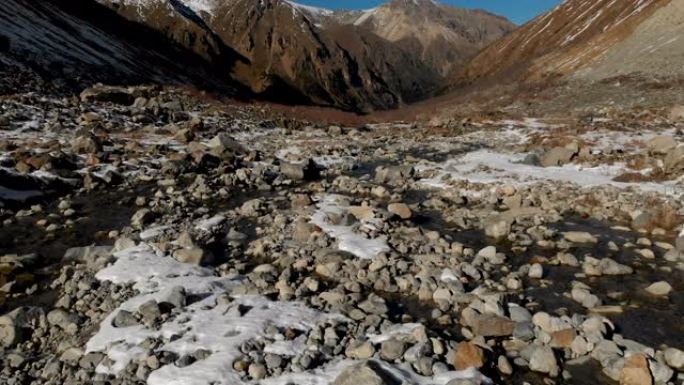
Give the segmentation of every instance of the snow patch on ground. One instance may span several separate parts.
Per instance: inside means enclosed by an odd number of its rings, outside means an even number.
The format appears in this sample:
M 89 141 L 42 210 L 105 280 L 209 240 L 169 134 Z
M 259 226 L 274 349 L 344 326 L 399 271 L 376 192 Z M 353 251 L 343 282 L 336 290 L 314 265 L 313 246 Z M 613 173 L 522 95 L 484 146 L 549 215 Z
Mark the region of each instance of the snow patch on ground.
M 633 187 L 645 191 L 650 191 L 668 194 L 675 182 L 657 183 L 628 183 L 616 182 L 612 179 L 628 170 L 625 165 L 618 163 L 593 167 L 587 167 L 576 164 L 569 164 L 559 167 L 541 167 L 522 163 L 528 154 L 513 154 L 493 152 L 488 150 L 478 150 L 467 154 L 458 159 L 451 159 L 443 163 L 435 163 L 423 162 L 416 168 L 422 172 L 433 171 L 435 176 L 421 180 L 422 184 L 436 188 L 448 188 L 451 181 L 465 181 L 476 183 L 498 185 L 502 184 L 521 185 L 528 185 L 537 183 L 541 181 L 554 181 L 571 183 L 584 187 L 611 185 L 621 188 Z
M 365 259 L 371 259 L 381 253 L 389 252 L 390 250 L 387 241 L 384 237 L 370 239 L 354 231 L 354 226 L 336 225 L 329 222 L 329 215 L 339 215 L 347 213 L 349 208 L 346 197 L 335 194 L 323 196 L 318 204 L 318 210 L 311 216 L 311 222 L 320 228 L 327 234 L 338 241 L 338 249 L 351 253 L 360 258 Z M 374 224 L 370 221 L 362 221 L 362 226 L 374 227 Z
M 140 294 L 126 301 L 103 321 L 97 334 L 93 336 L 86 346 L 87 351 L 105 351 L 113 364 L 109 366 L 102 364 L 96 369 L 102 373 L 118 374 L 130 362 L 144 357 L 145 352 L 137 345 L 148 338 L 162 337 L 168 339 L 174 336 L 173 340 L 158 349 L 173 352 L 181 356 L 193 353 L 201 349 L 211 352 L 209 357 L 182 368 L 168 365 L 152 372 L 148 380 L 148 385 L 197 385 L 220 384 L 231 385 L 244 383 L 232 368 L 232 362 L 240 357 L 239 346 L 247 340 L 263 337 L 267 327 L 272 325 L 281 328 L 292 328 L 306 332 L 320 320 L 341 317 L 318 312 L 300 303 L 271 301 L 262 296 L 242 296 L 229 303 L 216 303 L 219 296 L 239 284 L 241 277 L 216 277 L 211 270 L 179 262 L 164 254 L 144 245 L 119 252 L 115 263 L 99 272 L 96 277 L 100 280 L 121 284 L 131 283 Z M 172 320 L 162 324 L 160 330 L 153 330 L 141 325 L 115 329 L 112 322 L 120 310 L 135 312 L 140 305 L 152 300 L 163 302 L 175 288 L 183 288 L 187 294 L 195 295 L 203 299 L 186 307 Z M 298 354 L 307 348 L 303 340 L 296 339 L 292 341 L 280 341 L 270 350 L 282 353 Z

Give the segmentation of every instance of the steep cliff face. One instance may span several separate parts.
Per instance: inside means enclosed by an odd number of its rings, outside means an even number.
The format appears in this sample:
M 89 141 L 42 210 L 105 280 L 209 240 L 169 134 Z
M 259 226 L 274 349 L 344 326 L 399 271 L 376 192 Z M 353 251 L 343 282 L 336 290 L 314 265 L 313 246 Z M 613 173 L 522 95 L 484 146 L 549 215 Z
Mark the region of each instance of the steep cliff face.
M 666 0 L 567 0 L 549 12 L 538 17 L 485 49 L 471 61 L 462 75 L 460 81 L 472 81 L 483 78 L 498 77 L 503 80 L 539 79 L 549 74 L 562 75 L 573 75 L 583 71 L 587 75 L 603 61 L 603 77 L 618 73 L 609 69 L 628 68 L 624 59 L 634 62 L 641 61 L 648 51 L 650 46 L 663 48 L 672 43 L 677 31 L 681 31 L 682 17 L 666 18 L 665 14 L 678 11 L 671 7 L 681 7 L 676 1 Z M 632 55 L 617 54 L 618 50 L 625 53 L 625 46 L 631 46 Z M 636 66 L 635 70 L 651 71 L 647 66 Z M 644 38 L 646 28 L 651 30 L 649 38 Z

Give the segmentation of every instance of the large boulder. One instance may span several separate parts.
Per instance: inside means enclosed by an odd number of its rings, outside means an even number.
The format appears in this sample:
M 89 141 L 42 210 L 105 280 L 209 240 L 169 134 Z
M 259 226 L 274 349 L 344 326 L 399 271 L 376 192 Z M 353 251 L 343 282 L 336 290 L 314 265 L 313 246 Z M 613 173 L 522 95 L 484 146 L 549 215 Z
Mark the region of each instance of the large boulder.
M 246 153 L 245 148 L 238 142 L 229 135 L 225 133 L 219 133 L 207 143 L 207 145 L 213 154 L 218 157 L 224 159 L 224 158 Z
M 570 149 L 565 147 L 556 147 L 546 152 L 540 159 L 540 164 L 542 167 L 546 167 L 561 166 L 570 162 L 577 153 L 574 149 Z
M 458 370 L 464 370 L 470 368 L 481 368 L 485 363 L 484 351 L 478 346 L 470 342 L 465 341 L 458 344 L 455 350 L 453 361 L 453 366 Z
M 24 340 L 30 336 L 31 331 L 39 327 L 44 327 L 47 320 L 44 312 L 41 308 L 35 307 L 20 307 L 7 314 L 0 316 L 0 347 L 9 348 Z
M 649 367 L 648 359 L 642 354 L 634 354 L 626 359 L 622 370 L 620 374 L 620 385 L 653 385 L 653 379 Z
M 393 185 L 397 186 L 405 184 L 406 182 L 414 176 L 415 172 L 414 168 L 410 166 L 401 166 L 387 167 L 381 166 L 375 169 L 375 181 L 376 183 Z
M 681 146 L 674 148 L 668 152 L 664 159 L 664 168 L 667 173 L 672 173 L 680 171 L 684 169 L 684 146 Z
M 680 105 L 676 105 L 678 106 L 673 106 L 670 110 L 668 115 L 669 119 L 675 121 L 684 120 L 684 106 Z
M 654 154 L 666 154 L 673 149 L 677 147 L 678 143 L 672 136 L 668 135 L 660 135 L 654 137 L 647 142 L 649 153 Z
M 68 249 L 65 253 L 63 259 L 64 262 L 73 262 L 82 263 L 94 270 L 98 270 L 102 268 L 113 259 L 112 252 L 112 246 L 88 246 L 84 247 L 76 247 Z
M 103 148 L 102 145 L 97 137 L 90 135 L 86 136 L 80 136 L 76 138 L 71 142 L 71 146 L 72 150 L 76 153 L 83 154 L 95 154 L 101 152 Z
M 312 180 L 317 179 L 320 175 L 320 171 L 318 167 L 315 162 L 311 158 L 307 162 L 297 163 L 282 162 L 280 166 L 280 170 L 283 175 L 292 180 L 298 181 L 305 180 Z

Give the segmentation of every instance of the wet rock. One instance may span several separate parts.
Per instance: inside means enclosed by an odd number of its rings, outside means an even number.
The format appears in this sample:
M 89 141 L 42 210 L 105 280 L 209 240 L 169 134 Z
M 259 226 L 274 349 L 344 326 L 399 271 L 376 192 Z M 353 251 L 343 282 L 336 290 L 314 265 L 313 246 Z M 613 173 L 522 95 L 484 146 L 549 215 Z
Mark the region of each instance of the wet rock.
M 332 385 L 400 385 L 402 382 L 379 364 L 379 363 L 372 361 L 365 361 L 359 364 L 351 366 L 343 371 L 337 376 Z

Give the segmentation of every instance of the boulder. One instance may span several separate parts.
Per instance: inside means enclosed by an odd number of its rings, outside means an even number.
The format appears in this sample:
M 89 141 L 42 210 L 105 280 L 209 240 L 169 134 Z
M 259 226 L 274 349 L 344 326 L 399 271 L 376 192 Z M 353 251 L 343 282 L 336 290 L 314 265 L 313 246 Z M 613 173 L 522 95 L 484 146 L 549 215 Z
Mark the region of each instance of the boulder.
M 388 211 L 391 213 L 404 220 L 409 219 L 412 217 L 412 212 L 408 205 L 407 205 L 403 203 L 392 203 L 388 205 Z
M 503 337 L 512 335 L 514 329 L 515 323 L 511 320 L 507 318 L 489 314 L 485 314 L 477 317 L 474 321 L 472 327 L 475 334 L 486 337 Z
M 570 162 L 577 152 L 575 150 L 562 147 L 555 147 L 544 154 L 541 158 L 539 162 L 542 167 L 546 167 L 561 166 Z
M 684 146 L 678 146 L 668 152 L 663 161 L 664 163 L 664 168 L 665 172 L 670 173 L 674 173 L 680 171 L 684 168 Z
M 375 183 L 386 184 L 397 186 L 404 184 L 415 175 L 415 170 L 410 166 L 405 166 L 385 167 L 381 166 L 375 169 Z
M 177 250 L 173 253 L 173 257 L 180 262 L 199 266 L 203 266 L 208 264 L 213 261 L 213 257 L 212 253 L 196 246 L 191 248 L 185 248 Z
M 35 307 L 20 307 L 7 314 L 0 316 L 0 347 L 8 348 L 13 346 L 22 341 L 30 335 L 30 331 L 45 324 L 46 320 L 45 313 L 41 308 Z
M 539 346 L 534 349 L 529 362 L 529 367 L 531 371 L 547 374 L 552 377 L 556 377 L 559 373 L 559 371 L 556 358 L 552 349 L 548 346 Z
M 237 154 L 241 154 L 246 153 L 245 149 L 239 142 L 234 139 L 229 135 L 225 133 L 220 133 L 210 140 L 207 144 L 213 155 L 223 159 L 233 156 Z
M 302 163 L 296 163 L 282 162 L 280 166 L 280 170 L 283 175 L 290 179 L 298 181 L 303 180 L 312 180 L 316 179 L 320 176 L 320 172 L 318 167 L 315 162 L 311 158 L 307 161 Z
M 150 209 L 144 208 L 139 210 L 132 216 L 131 221 L 131 226 L 136 229 L 141 230 L 147 225 L 153 221 L 155 217 L 154 213 Z
M 478 369 L 484 366 L 485 362 L 484 352 L 480 347 L 470 342 L 465 341 L 458 344 L 455 350 L 452 365 L 458 370 L 464 370 L 470 368 L 474 368 Z
M 674 137 L 667 135 L 660 135 L 654 137 L 647 142 L 649 153 L 653 154 L 662 155 L 666 154 L 672 150 L 677 147 L 678 144 Z
M 667 296 L 672 290 L 672 286 L 667 282 L 663 281 L 659 281 L 652 284 L 645 288 L 646 292 L 652 295 L 657 296 Z
M 626 359 L 623 368 L 620 373 L 619 384 L 622 385 L 653 385 L 653 378 L 650 372 L 648 360 L 644 354 L 634 354 Z
M 684 120 L 684 106 L 680 105 L 676 105 L 676 106 L 671 107 L 669 112 L 668 115 L 669 119 L 673 121 L 677 121 Z
M 494 239 L 498 241 L 503 239 L 507 237 L 511 230 L 512 221 L 508 218 L 503 216 L 497 216 L 486 219 L 483 224 L 486 236 Z
M 89 135 L 87 136 L 80 136 L 74 139 L 71 143 L 71 148 L 75 153 L 82 154 L 94 154 L 98 153 L 102 151 L 102 145 L 98 139 L 95 136 Z
M 369 360 L 349 367 L 343 371 L 337 376 L 332 385 L 398 385 L 403 384 L 401 380 L 395 377 L 392 373 L 387 370 L 379 363 L 373 360 Z
M 592 235 L 586 232 L 573 231 L 563 232 L 564 239 L 569 242 L 579 244 L 596 244 L 598 241 L 598 239 Z

